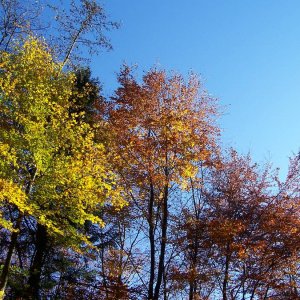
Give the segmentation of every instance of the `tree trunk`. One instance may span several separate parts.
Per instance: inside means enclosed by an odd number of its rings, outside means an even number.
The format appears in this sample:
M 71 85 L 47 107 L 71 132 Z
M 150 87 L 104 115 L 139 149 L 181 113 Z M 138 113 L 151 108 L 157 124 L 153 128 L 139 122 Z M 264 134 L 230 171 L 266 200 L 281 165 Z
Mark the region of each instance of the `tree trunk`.
M 37 226 L 36 239 L 36 249 L 32 264 L 30 268 L 29 274 L 27 296 L 31 299 L 40 299 L 40 286 L 42 267 L 43 267 L 45 254 L 47 247 L 47 228 L 43 225 L 38 224 Z
M 193 300 L 197 289 L 196 282 L 195 280 L 194 280 L 190 282 L 189 285 L 189 300 Z
M 11 236 L 11 240 L 8 251 L 0 277 L 0 299 L 4 299 L 4 294 L 6 287 L 8 279 L 9 269 L 11 262 L 12 256 L 16 246 L 19 233 L 19 231 L 22 219 L 22 215 L 20 212 L 14 228 L 16 231 L 13 232 Z
M 227 288 L 229 276 L 229 270 L 230 256 L 229 249 L 230 251 L 230 246 L 229 242 L 227 243 L 226 254 L 225 267 L 223 285 L 222 293 L 223 295 L 223 300 L 227 300 Z
M 168 215 L 168 190 L 169 192 L 168 184 L 166 184 L 164 188 L 163 208 L 162 211 L 162 232 L 161 243 L 159 261 L 158 271 L 157 276 L 157 280 L 155 288 L 154 296 L 153 300 L 158 300 L 159 298 L 160 289 L 164 272 L 165 270 L 165 255 L 166 249 L 167 235 Z
M 154 231 L 153 216 L 154 196 L 154 190 L 152 182 L 150 185 L 150 194 L 148 211 L 149 215 L 148 224 L 149 222 L 149 231 L 150 251 L 150 275 L 148 291 L 148 300 L 152 300 L 153 298 L 154 281 L 155 273 L 155 244 Z
M 195 271 L 197 266 L 198 248 L 198 243 L 199 245 L 197 234 L 195 237 L 193 246 L 194 248 L 192 249 L 193 253 L 192 258 L 192 262 L 190 268 L 194 273 L 194 269 Z M 197 282 L 195 278 L 194 277 L 190 280 L 189 285 L 189 300 L 193 300 L 196 292 L 197 290 Z

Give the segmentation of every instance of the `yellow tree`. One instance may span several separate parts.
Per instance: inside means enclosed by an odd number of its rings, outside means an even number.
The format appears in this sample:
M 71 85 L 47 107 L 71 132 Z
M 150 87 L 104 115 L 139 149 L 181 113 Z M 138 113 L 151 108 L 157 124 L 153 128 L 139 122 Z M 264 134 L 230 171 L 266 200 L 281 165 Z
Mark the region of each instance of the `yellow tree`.
M 87 220 L 102 226 L 103 222 L 95 213 L 107 201 L 118 207 L 124 204 L 119 196 L 119 192 L 114 185 L 114 176 L 107 161 L 103 145 L 95 143 L 92 128 L 83 121 L 83 113 L 77 114 L 70 114 L 70 102 L 75 78 L 73 74 L 62 72 L 60 64 L 54 62 L 46 46 L 42 42 L 30 37 L 23 45 L 18 47 L 11 53 L 1 52 L 0 87 L 0 202 L 3 213 L 8 206 L 14 210 L 14 219 L 8 219 L 5 213 L 0 220 L 0 225 L 11 231 L 11 240 L 0 278 L 0 289 L 3 296 L 6 285 L 10 263 L 12 258 L 18 235 L 18 231 L 25 215 L 34 217 L 43 235 L 63 236 L 67 244 L 79 249 L 81 242 L 88 243 L 88 240 L 81 229 Z M 39 272 L 36 273 L 34 280 L 38 280 Z
M 182 76 L 174 73 L 169 75 L 164 71 L 152 69 L 143 76 L 143 82 L 139 83 L 134 77 L 130 68 L 124 66 L 118 77 L 120 85 L 108 108 L 108 126 L 111 137 L 110 150 L 113 155 L 113 164 L 123 179 L 133 204 L 147 225 L 145 234 L 149 242 L 150 261 L 147 299 L 159 299 L 165 269 L 165 261 L 168 237 L 168 225 L 170 217 L 171 193 L 175 186 L 185 187 L 189 178 L 196 175 L 198 162 L 208 163 L 215 145 L 215 141 L 218 130 L 214 122 L 217 112 L 215 100 L 209 97 L 201 88 L 199 80 L 193 73 L 186 82 Z

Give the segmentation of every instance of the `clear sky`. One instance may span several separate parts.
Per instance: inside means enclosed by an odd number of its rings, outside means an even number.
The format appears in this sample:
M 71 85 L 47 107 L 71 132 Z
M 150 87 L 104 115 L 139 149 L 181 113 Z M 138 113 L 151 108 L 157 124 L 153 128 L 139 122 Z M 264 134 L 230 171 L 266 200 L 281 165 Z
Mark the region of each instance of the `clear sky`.
M 300 122 L 300 0 L 294 0 L 131 0 L 111 0 L 103 2 L 107 12 L 113 19 L 121 22 L 121 28 L 109 34 L 114 50 L 94 58 L 92 67 L 94 75 L 99 77 L 104 84 L 106 93 L 111 93 L 116 85 L 115 76 L 123 62 L 138 65 L 140 71 L 149 69 L 152 65 L 159 65 L 165 69 L 178 71 L 184 74 L 191 70 L 199 73 L 206 88 L 211 95 L 218 98 L 221 105 L 226 106 L 226 113 L 222 118 L 220 123 L 223 130 L 222 139 L 224 145 L 234 147 L 242 153 L 250 151 L 256 161 L 263 162 L 269 159 L 285 173 L 288 162 L 288 157 L 299 150 Z

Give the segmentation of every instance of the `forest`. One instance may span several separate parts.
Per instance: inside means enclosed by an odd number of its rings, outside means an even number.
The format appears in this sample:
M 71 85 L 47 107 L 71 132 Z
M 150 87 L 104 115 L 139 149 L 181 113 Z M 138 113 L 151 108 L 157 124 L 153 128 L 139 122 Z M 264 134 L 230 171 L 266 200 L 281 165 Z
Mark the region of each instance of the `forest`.
M 104 49 L 111 50 L 110 30 L 118 30 L 120 23 L 110 20 L 102 5 L 95 0 L 74 0 L 62 7 L 54 1 L 47 2 L 12 0 L 0 0 L 0 299 L 78 299 L 217 300 L 300 299 L 300 273 L 298 261 L 300 254 L 300 155 L 291 156 L 286 178 L 282 180 L 272 163 L 258 164 L 252 158 L 220 143 L 221 129 L 218 121 L 222 114 L 222 105 L 206 91 L 198 75 L 190 72 L 188 76 L 156 67 L 144 70 L 124 64 L 116 75 L 119 85 L 110 96 L 104 96 L 101 83 L 91 71 L 89 58 Z

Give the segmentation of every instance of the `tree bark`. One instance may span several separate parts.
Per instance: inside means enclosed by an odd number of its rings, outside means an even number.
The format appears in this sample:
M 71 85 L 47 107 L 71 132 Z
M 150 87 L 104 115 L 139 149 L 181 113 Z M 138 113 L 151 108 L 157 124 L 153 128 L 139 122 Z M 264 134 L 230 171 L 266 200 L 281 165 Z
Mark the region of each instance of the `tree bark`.
M 149 231 L 150 251 L 150 274 L 148 292 L 148 300 L 152 300 L 153 298 L 154 281 L 155 273 L 155 244 L 154 229 L 153 218 L 154 198 L 154 190 L 153 185 L 154 184 L 150 183 L 150 190 L 149 205 L 148 209 L 149 217 L 148 221 L 149 225 Z
M 22 219 L 22 215 L 20 212 L 17 220 L 16 223 L 14 227 L 15 231 L 13 233 L 12 231 L 11 240 L 8 251 L 0 277 L 0 299 L 4 299 L 4 294 L 7 284 L 8 280 L 9 268 L 10 266 L 13 253 L 16 247 L 18 235 L 19 235 L 19 231 Z
M 227 243 L 226 254 L 225 267 L 223 285 L 222 293 L 223 295 L 223 300 L 227 300 L 227 288 L 229 276 L 229 272 L 230 254 L 229 252 L 230 248 L 230 244 L 229 242 Z
M 168 190 L 169 192 L 168 184 L 166 184 L 164 188 L 163 206 L 162 213 L 162 230 L 161 243 L 159 261 L 158 271 L 157 276 L 157 280 L 155 288 L 154 296 L 153 300 L 158 300 L 159 298 L 160 289 L 164 272 L 165 270 L 165 256 L 166 248 L 167 236 L 168 216 Z
M 47 230 L 46 226 L 38 224 L 37 226 L 36 239 L 36 249 L 32 264 L 29 271 L 28 288 L 27 292 L 27 296 L 31 299 L 40 299 L 40 288 L 42 268 L 44 263 L 44 259 L 47 248 Z

